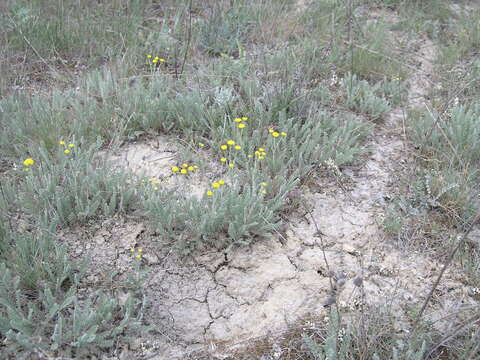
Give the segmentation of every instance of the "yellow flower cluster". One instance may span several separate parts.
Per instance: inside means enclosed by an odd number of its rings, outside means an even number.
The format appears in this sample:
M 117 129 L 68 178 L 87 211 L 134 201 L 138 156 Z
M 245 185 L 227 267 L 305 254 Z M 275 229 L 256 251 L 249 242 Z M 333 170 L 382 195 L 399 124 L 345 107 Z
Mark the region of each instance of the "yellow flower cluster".
M 153 57 L 152 55 L 146 55 L 147 59 L 147 62 L 151 62 L 153 64 L 165 63 L 165 59 L 157 56 Z
M 260 147 L 254 152 L 254 155 L 251 154 L 247 155 L 248 158 L 253 158 L 253 157 L 255 154 L 256 159 L 261 160 L 265 159 L 265 158 L 267 154 L 265 148 Z
M 286 132 L 278 132 L 273 129 L 270 129 L 268 130 L 271 135 L 276 138 L 277 137 L 281 136 L 286 138 L 287 134 Z
M 142 257 L 143 249 L 137 249 L 137 250 L 136 252 L 134 248 L 130 248 L 130 251 L 133 256 L 138 259 L 141 259 Z M 137 253 L 136 255 L 134 254 Z
M 199 168 L 197 165 L 189 165 L 188 163 L 184 163 L 179 166 L 173 166 L 171 169 L 173 173 L 179 173 L 185 175 L 189 173 L 189 172 L 193 172 Z
M 36 161 L 31 158 L 28 158 L 23 161 L 23 165 L 27 167 L 34 165 L 35 162 Z
M 28 158 L 23 161 L 24 169 L 22 169 L 26 172 L 30 171 L 29 170 L 29 167 L 33 165 L 34 165 L 35 162 L 36 161 L 31 158 Z
M 59 143 L 60 146 L 64 146 L 65 148 L 63 152 L 68 155 L 75 146 L 73 143 L 69 143 L 67 146 L 65 142 L 66 141 L 60 140 Z
M 246 116 L 242 117 L 238 117 L 233 120 L 236 123 L 238 128 L 241 129 L 245 128 L 248 125 L 244 122 L 248 121 L 248 117 L 244 117 Z
M 225 151 L 229 149 L 229 148 L 234 149 L 238 151 L 242 149 L 243 148 L 234 141 L 235 140 L 230 139 L 228 140 L 227 140 L 225 144 L 220 145 L 220 150 Z M 228 159 L 225 157 L 221 157 L 220 160 L 220 162 L 225 163 L 227 163 Z M 234 168 L 235 165 L 234 162 L 229 162 L 231 163 L 228 163 L 229 168 Z
M 222 186 L 225 185 L 225 181 L 223 180 L 219 180 L 217 181 L 212 183 L 212 185 L 211 185 L 213 189 L 218 189 Z M 214 192 L 212 190 L 208 190 L 206 193 L 207 196 L 213 196 Z

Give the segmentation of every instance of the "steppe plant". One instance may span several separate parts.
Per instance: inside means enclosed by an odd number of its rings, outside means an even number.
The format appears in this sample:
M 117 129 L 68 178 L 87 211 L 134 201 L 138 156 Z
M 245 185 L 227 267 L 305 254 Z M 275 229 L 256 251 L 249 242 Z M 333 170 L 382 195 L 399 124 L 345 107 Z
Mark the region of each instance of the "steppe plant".
M 381 120 L 382 116 L 392 109 L 386 99 L 377 95 L 376 94 L 379 88 L 379 85 L 372 86 L 366 80 L 361 80 L 354 74 L 348 73 L 342 80 L 342 86 L 346 92 L 345 97 L 345 105 L 350 109 L 365 115 L 373 121 L 377 121 Z
M 135 189 L 129 185 L 128 176 L 117 170 L 96 154 L 98 150 L 98 145 L 89 147 L 60 140 L 57 151 L 50 155 L 41 147 L 35 155 L 36 163 L 28 168 L 28 172 L 24 172 L 24 183 L 21 195 L 24 211 L 28 214 L 38 216 L 44 223 L 55 222 L 62 224 L 70 224 L 76 222 L 82 222 L 97 216 L 110 216 L 118 212 L 127 211 L 135 200 Z
M 0 334 L 5 340 L 4 353 L 9 354 L 27 354 L 32 351 L 38 351 L 48 353 L 55 353 L 60 350 L 62 354 L 78 357 L 93 353 L 96 349 L 110 348 L 118 337 L 128 331 L 132 331 L 140 328 L 140 324 L 136 319 L 133 310 L 135 303 L 132 297 L 121 307 L 116 300 L 105 294 L 94 294 L 85 300 L 80 300 L 76 292 L 76 285 L 64 291 L 56 290 L 44 285 L 39 286 L 33 300 L 27 297 L 21 284 L 21 280 L 2 262 L 0 266 Z M 73 277 L 70 281 L 77 282 Z
M 189 253 L 198 249 L 212 248 L 221 249 L 249 244 L 257 238 L 271 234 L 279 224 L 278 212 L 284 204 L 287 192 L 295 186 L 296 180 L 287 180 L 276 193 L 268 194 L 268 184 L 259 181 L 243 182 L 233 180 L 225 181 L 221 179 L 212 183 L 201 198 L 191 197 L 166 191 L 159 191 L 151 194 L 145 202 L 146 211 L 155 229 L 160 232 L 165 242 L 172 245 L 184 253 Z
M 210 10 L 210 14 L 201 21 L 198 26 L 199 40 L 200 47 L 212 55 L 218 55 L 223 54 L 230 55 L 234 55 L 241 45 L 246 39 L 249 33 L 253 28 L 256 23 L 255 11 L 257 7 L 249 6 L 241 1 L 233 3 L 231 7 L 226 10 L 223 8 L 224 4 L 215 4 Z

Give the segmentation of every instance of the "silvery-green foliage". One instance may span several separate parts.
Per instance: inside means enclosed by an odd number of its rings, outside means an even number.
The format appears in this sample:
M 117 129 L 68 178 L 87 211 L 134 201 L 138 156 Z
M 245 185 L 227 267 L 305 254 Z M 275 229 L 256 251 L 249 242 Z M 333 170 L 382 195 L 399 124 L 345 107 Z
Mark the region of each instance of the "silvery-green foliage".
M 256 18 L 254 13 L 255 8 L 246 4 L 241 1 L 231 3 L 234 5 L 226 9 L 221 5 L 215 5 L 210 9 L 211 13 L 200 22 L 198 28 L 200 46 L 209 53 L 215 55 L 225 54 L 230 55 L 234 55 L 241 45 L 246 39 L 256 22 Z
M 469 106 L 458 105 L 451 108 L 447 119 L 443 115 L 425 112 L 416 114 L 416 121 L 412 122 L 413 132 L 416 143 L 420 145 L 422 150 L 427 152 L 434 151 L 436 155 L 458 166 L 470 165 L 477 166 L 480 164 L 480 144 L 478 140 L 480 136 L 480 104 L 476 103 Z
M 413 337 L 406 343 L 404 339 L 398 338 L 393 334 L 388 335 L 391 344 L 381 344 L 374 342 L 367 348 L 365 343 L 357 343 L 360 341 L 370 341 L 365 335 L 375 337 L 378 341 L 376 329 L 374 334 L 363 334 L 363 330 L 357 327 L 360 324 L 351 324 L 354 326 L 345 328 L 341 326 L 339 317 L 335 309 L 331 309 L 326 334 L 321 343 L 306 334 L 302 335 L 304 343 L 313 359 L 318 360 L 349 360 L 360 356 L 366 356 L 363 350 L 367 349 L 372 359 L 417 360 L 424 359 L 428 347 L 425 339 L 429 333 L 420 333 L 417 337 Z M 361 332 L 363 335 L 359 336 Z
M 302 338 L 307 348 L 314 360 L 325 360 L 325 357 L 323 349 L 319 344 L 307 335 L 306 334 L 302 334 Z
M 133 313 L 134 303 L 133 298 L 129 299 L 124 306 L 120 306 L 118 302 L 105 294 L 94 294 L 85 300 L 80 301 L 76 294 L 76 285 L 65 291 L 40 286 L 37 291 L 35 300 L 28 299 L 21 285 L 21 279 L 2 261 L 0 267 L 0 335 L 6 339 L 4 351 L 7 354 L 20 354 L 39 349 L 46 351 L 60 351 L 66 355 L 82 356 L 86 354 L 91 354 L 95 349 L 111 347 L 116 339 L 126 331 L 137 330 L 140 326 Z
M 224 87 L 216 87 L 214 93 L 214 98 L 216 103 L 221 106 L 227 106 L 231 104 L 234 99 L 233 93 L 233 89 L 232 88 Z
M 0 259 L 9 263 L 9 267 L 17 274 L 20 286 L 25 289 L 29 289 L 34 292 L 39 288 L 46 286 L 55 291 L 59 291 L 64 283 L 70 279 L 74 270 L 71 263 L 68 258 L 65 248 L 56 243 L 52 236 L 48 233 L 54 229 L 49 229 L 36 234 L 26 233 L 22 234 L 9 232 L 5 234 L 6 243 L 5 252 L 1 254 Z
M 57 145 L 59 150 L 51 154 L 42 149 L 38 149 L 35 165 L 26 173 L 21 194 L 22 207 L 27 214 L 35 215 L 45 223 L 54 222 L 65 224 L 76 222 L 83 222 L 96 216 L 110 216 L 118 212 L 127 211 L 135 200 L 135 188 L 130 185 L 128 176 L 117 170 L 100 157 L 95 155 L 98 150 L 98 145 L 84 148 L 81 144 L 75 144 L 69 154 L 65 154 L 63 147 Z
M 385 78 L 377 84 L 377 89 L 376 94 L 381 97 L 385 98 L 392 107 L 401 106 L 406 100 L 408 92 L 408 89 L 406 88 L 405 81 L 399 77 L 394 77 L 393 79 L 389 79 Z
M 72 105 L 79 120 L 79 129 L 74 134 L 84 134 L 89 138 L 94 138 L 90 131 L 100 131 L 103 137 L 109 139 L 112 135 L 112 127 L 116 136 L 130 135 L 139 131 L 147 133 L 166 132 L 181 132 L 188 137 L 194 132 L 199 133 L 205 132 L 220 125 L 217 119 L 222 119 L 226 108 L 214 101 L 219 94 L 212 90 L 202 92 L 182 87 L 173 82 L 172 78 L 163 74 L 156 74 L 147 81 L 137 81 L 130 85 L 128 81 L 118 79 L 113 71 L 93 72 L 87 79 L 84 86 L 87 91 L 82 92 L 79 99 L 72 99 Z M 92 122 L 96 123 L 96 127 L 86 128 L 80 126 Z M 229 100 L 227 92 L 222 92 L 223 101 Z M 213 105 L 209 105 L 207 98 L 212 98 Z M 112 119 L 112 114 L 116 115 Z
M 286 131 L 288 135 L 284 140 L 286 144 L 276 147 L 284 153 L 285 160 L 290 159 L 290 167 L 297 168 L 304 174 L 302 170 L 309 166 L 315 165 L 319 165 L 330 159 L 334 160 L 336 165 L 338 166 L 350 163 L 359 155 L 366 151 L 360 146 L 371 128 L 368 124 L 363 123 L 356 117 L 351 114 L 343 113 L 333 114 L 320 108 L 312 106 L 309 110 L 306 119 L 287 118 L 285 112 L 279 113 L 279 127 L 282 131 Z
M 146 211 L 153 225 L 166 241 L 185 253 L 208 247 L 220 249 L 236 246 L 249 244 L 256 238 L 269 235 L 278 227 L 279 221 L 278 213 L 286 200 L 286 195 L 297 183 L 297 178 L 283 178 L 283 182 L 270 195 L 261 193 L 262 189 L 260 185 L 261 180 L 228 182 L 219 189 L 215 190 L 213 196 L 203 196 L 202 198 L 188 197 L 175 192 L 167 191 L 161 191 L 150 193 L 145 201 Z
M 307 335 L 302 333 L 302 337 L 307 348 L 314 360 L 347 360 L 352 358 L 351 348 L 352 344 L 350 329 L 344 329 L 341 325 L 338 313 L 332 309 L 330 313 L 326 337 L 325 338 L 322 344 L 320 344 Z
M 385 98 L 376 95 L 379 89 L 379 85 L 370 85 L 367 81 L 359 79 L 355 74 L 348 73 L 342 80 L 342 86 L 345 92 L 345 105 L 350 109 L 368 116 L 372 121 L 380 120 L 384 114 L 391 110 L 391 108 L 388 102 Z

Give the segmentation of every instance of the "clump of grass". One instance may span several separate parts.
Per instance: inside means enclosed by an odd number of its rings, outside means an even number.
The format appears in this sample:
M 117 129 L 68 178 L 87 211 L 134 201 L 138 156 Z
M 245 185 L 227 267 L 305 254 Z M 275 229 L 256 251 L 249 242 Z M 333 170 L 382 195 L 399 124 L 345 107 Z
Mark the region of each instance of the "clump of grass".
M 225 4 L 221 2 L 215 4 L 208 14 L 201 22 L 198 30 L 200 47 L 210 54 L 218 56 L 222 54 L 238 56 L 239 50 L 256 24 L 256 16 L 255 11 L 258 7 L 252 7 L 241 1 L 233 2 L 231 7 L 224 9 Z
M 248 244 L 275 231 L 280 224 L 280 214 L 289 204 L 287 194 L 315 168 L 323 166 L 325 161 L 330 160 L 339 165 L 352 162 L 357 154 L 362 152 L 359 146 L 370 128 L 353 117 L 337 117 L 325 112 L 312 109 L 308 117 L 302 121 L 295 118 L 287 118 L 287 111 L 280 112 L 275 120 L 275 125 L 264 126 L 265 121 L 255 116 L 238 116 L 225 122 L 221 131 L 211 133 L 212 140 L 205 140 L 201 149 L 207 146 L 213 154 L 213 160 L 221 166 L 226 185 L 213 180 L 211 187 L 204 191 L 205 196 L 199 199 L 183 194 L 182 190 L 166 191 L 161 189 L 147 196 L 146 209 L 153 225 L 168 242 L 174 241 L 174 246 L 187 253 L 197 249 L 212 246 L 219 249 L 227 247 Z M 177 166 L 171 169 L 175 174 L 182 170 Z M 230 136 L 213 141 L 223 134 Z
M 1 352 L 5 355 L 26 355 L 37 352 L 52 353 L 59 353 L 69 356 L 82 357 L 112 346 L 119 337 L 126 332 L 135 330 L 140 326 L 133 313 L 134 302 L 130 299 L 122 308 L 117 302 L 109 296 L 97 294 L 87 300 L 80 301 L 76 293 L 76 286 L 69 285 L 63 290 L 50 287 L 43 284 L 35 288 L 36 292 L 33 296 L 25 291 L 20 284 L 23 277 L 19 278 L 15 270 L 8 267 L 4 262 L 0 262 L 0 336 L 3 340 L 4 347 Z M 63 279 L 57 278 L 58 283 Z M 28 274 L 19 273 L 23 276 Z
M 69 0 L 63 0 L 56 4 L 45 4 L 41 5 L 26 1 L 7 2 L 7 12 L 2 14 L 1 21 L 7 25 L 6 41 L 10 47 L 27 52 L 33 56 L 39 55 L 48 60 L 55 56 L 77 57 L 96 60 L 103 56 L 118 56 L 128 48 L 134 47 L 144 14 L 149 5 L 148 1 L 140 1 L 128 2 L 123 0 L 115 4 L 99 3 L 88 1 L 81 3 Z M 124 45 L 118 47 L 118 40 Z
M 127 211 L 133 204 L 135 197 L 135 190 L 130 187 L 128 178 L 111 167 L 100 159 L 96 158 L 97 146 L 84 149 L 82 145 L 71 143 L 67 145 L 61 140 L 58 149 L 51 155 L 43 149 L 38 150 L 37 159 L 34 165 L 29 166 L 28 170 L 23 177 L 21 201 L 22 207 L 26 214 L 40 218 L 45 223 L 58 223 L 64 225 L 85 221 L 97 216 L 110 216 L 118 212 Z
M 414 140 L 421 146 L 421 150 L 425 153 L 431 153 L 442 160 L 451 162 L 455 167 L 469 166 L 478 167 L 480 163 L 480 148 L 476 140 L 480 134 L 479 125 L 480 105 L 473 103 L 474 104 L 453 106 L 449 109 L 446 116 L 442 114 L 424 113 L 412 123 Z M 450 155 L 453 151 L 454 158 Z
M 278 228 L 279 222 L 278 212 L 284 204 L 287 192 L 292 189 L 295 184 L 295 179 L 289 179 L 278 192 L 269 196 L 264 194 L 264 190 L 260 183 L 252 185 L 226 182 L 221 180 L 213 182 L 202 198 L 190 198 L 170 192 L 158 192 L 151 194 L 146 202 L 146 209 L 154 227 L 158 230 L 165 240 L 183 253 L 190 253 L 195 250 L 212 248 L 221 249 L 250 244 L 255 239 L 266 236 Z
M 438 50 L 433 79 L 437 84 L 431 92 L 431 104 L 422 109 L 415 109 L 410 112 L 410 133 L 418 151 L 420 168 L 416 173 L 417 179 L 411 189 L 411 200 L 409 204 L 415 211 L 405 212 L 406 220 L 414 230 L 412 232 L 423 234 L 426 240 L 437 253 L 443 255 L 446 247 L 452 243 L 452 227 L 465 229 L 469 227 L 479 209 L 478 197 L 479 191 L 476 179 L 480 167 L 477 142 L 479 109 L 477 100 L 479 92 L 475 79 L 477 73 L 473 54 L 477 49 L 476 37 L 477 27 L 473 24 L 479 17 L 478 11 L 465 12 L 456 10 L 441 3 L 438 8 L 430 8 L 431 12 L 427 14 L 428 6 L 419 12 L 419 16 L 430 21 L 429 34 L 437 43 Z M 469 277 L 468 282 L 474 284 L 478 275 L 478 269 L 470 265 L 479 261 L 477 251 L 461 251 L 456 257 L 465 267 Z
M 388 309 L 378 307 L 375 312 L 364 313 L 344 314 L 339 315 L 335 310 L 331 310 L 325 328 L 320 328 L 321 331 L 308 331 L 301 334 L 308 353 L 303 359 L 332 359 L 345 360 L 355 358 L 383 359 L 388 358 L 397 360 L 426 359 L 450 359 L 476 357 L 479 353 L 479 347 L 475 340 L 479 335 L 475 331 L 470 334 L 473 325 L 471 321 L 466 328 L 471 329 L 459 333 L 449 332 L 448 335 L 435 329 L 429 321 L 424 321 L 415 329 L 413 335 L 399 333 L 396 331 L 392 316 Z
M 367 81 L 358 79 L 356 75 L 348 73 L 342 80 L 342 85 L 345 89 L 345 105 L 352 110 L 366 115 L 373 121 L 377 121 L 381 119 L 383 115 L 390 111 L 391 108 L 388 102 L 385 98 L 377 96 L 376 93 L 379 89 L 379 86 L 371 86 Z
M 22 233 L 13 227 L 2 226 L 7 223 L 6 217 L 10 216 L 6 203 L 12 200 L 4 197 L 0 213 L 2 217 L 0 232 L 0 335 L 3 344 L 0 352 L 5 356 L 28 356 L 34 353 L 62 354 L 68 356 L 84 356 L 112 346 L 119 338 L 129 332 L 140 330 L 140 325 L 136 312 L 137 304 L 133 296 L 122 306 L 109 294 L 92 291 L 89 295 L 80 297 L 77 292 L 83 275 L 80 265 L 70 260 L 64 247 L 57 242 L 53 234 L 54 226 L 42 229 L 42 223 L 35 223 L 37 229 Z

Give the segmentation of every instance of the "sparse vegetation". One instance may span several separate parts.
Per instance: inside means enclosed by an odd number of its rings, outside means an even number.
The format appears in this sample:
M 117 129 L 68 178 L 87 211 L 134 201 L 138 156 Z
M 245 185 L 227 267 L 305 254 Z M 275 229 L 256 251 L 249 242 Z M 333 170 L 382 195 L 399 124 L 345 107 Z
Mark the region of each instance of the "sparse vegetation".
M 463 283 L 477 304 L 452 309 L 450 327 L 443 328 L 423 313 L 432 296 L 421 295 L 422 301 L 387 299 L 377 308 L 350 296 L 347 304 L 339 305 L 337 295 L 347 280 L 328 274 L 330 299 L 328 320 L 314 314 L 307 327 L 300 321 L 275 339 L 263 339 L 230 354 L 236 359 L 269 356 L 273 340 L 282 359 L 473 359 L 480 357 L 478 322 L 479 304 L 475 290 L 480 287 L 480 242 L 465 241 L 454 251 L 458 238 L 478 220 L 480 155 L 480 60 L 480 9 L 473 3 L 451 5 L 448 1 L 382 0 L 330 0 L 196 1 L 116 0 L 107 2 L 63 0 L 40 2 L 6 0 L 0 10 L 0 106 L 0 350 L 1 358 L 118 356 L 120 349 L 135 349 L 136 338 L 164 335 L 162 324 L 148 318 L 151 290 L 146 286 L 148 274 L 162 272 L 154 265 L 167 260 L 172 253 L 187 259 L 209 252 L 225 255 L 212 272 L 213 279 L 231 252 L 276 237 L 288 248 L 287 225 L 313 214 L 308 194 L 330 191 L 329 185 L 354 203 L 351 193 L 351 183 L 360 181 L 353 174 L 368 163 L 376 135 L 400 140 L 409 150 L 409 161 L 396 175 L 395 191 L 383 199 L 370 195 L 385 213 L 379 221 L 389 244 L 406 252 L 414 250 L 440 261 L 452 254 Z M 90 234 L 85 241 L 101 248 L 115 245 L 115 263 L 127 266 L 107 270 L 70 238 L 72 233 Z M 121 151 L 141 143 L 159 149 L 161 140 L 172 147 L 163 151 L 164 157 L 127 158 Z M 121 224 L 122 219 L 147 225 L 132 238 L 122 233 L 109 238 L 104 228 Z M 418 53 L 423 41 L 430 43 L 436 57 L 426 59 L 432 68 L 426 70 Z M 392 112 L 406 114 L 391 132 L 383 131 Z M 382 173 L 401 167 L 386 164 L 381 150 L 373 161 Z M 356 274 L 353 289 L 365 298 L 364 278 Z M 186 299 L 203 304 L 220 285 L 216 283 L 203 298 Z M 208 309 L 212 321 L 226 318 Z M 144 241 L 151 251 L 144 252 L 135 241 Z M 328 248 L 315 240 L 304 246 Z M 323 236 L 316 223 L 313 238 Z M 201 351 L 191 357 L 202 359 Z

